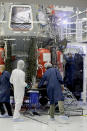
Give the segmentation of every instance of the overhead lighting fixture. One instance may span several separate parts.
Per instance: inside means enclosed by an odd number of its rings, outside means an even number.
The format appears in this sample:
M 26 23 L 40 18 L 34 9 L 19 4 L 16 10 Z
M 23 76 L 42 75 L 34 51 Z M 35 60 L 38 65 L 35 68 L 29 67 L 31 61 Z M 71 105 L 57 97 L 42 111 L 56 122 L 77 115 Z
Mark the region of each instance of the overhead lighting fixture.
M 57 20 L 61 21 L 63 19 L 60 18 Z
M 25 39 L 27 38 L 24 38 L 23 41 L 29 41 L 30 39 L 29 38 Z
M 76 15 L 78 13 L 79 14 L 82 12 L 80 11 L 76 11 Z
M 64 18 L 66 15 L 67 14 L 63 14 Z
M 68 21 L 67 20 L 63 20 L 62 24 L 63 23 L 64 24 L 68 24 Z
M 9 40 L 12 41 L 17 40 L 13 38 L 7 38 L 3 40 L 7 41 Z
M 13 32 L 16 34 L 17 33 L 22 33 L 20 31 L 16 32 L 17 31 Z
M 87 21 L 87 18 L 82 18 L 82 21 Z
M 87 25 L 83 26 L 86 28 L 87 28 Z
M 73 7 L 67 7 L 69 6 L 62 7 L 64 6 L 58 7 L 60 6 L 54 6 L 54 9 L 57 10 L 62 11 L 66 11 L 73 12 Z
M 29 33 L 27 32 L 22 32 L 25 33 Z

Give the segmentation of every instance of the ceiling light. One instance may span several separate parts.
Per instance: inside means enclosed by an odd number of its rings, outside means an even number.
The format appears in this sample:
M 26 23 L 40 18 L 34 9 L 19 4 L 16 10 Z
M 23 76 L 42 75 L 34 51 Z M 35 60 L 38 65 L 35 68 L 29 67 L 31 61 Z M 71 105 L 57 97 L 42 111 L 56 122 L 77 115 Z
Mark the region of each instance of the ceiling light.
M 82 18 L 82 21 L 87 21 L 87 18 Z
M 64 24 L 68 24 L 68 21 L 67 20 L 63 20 L 62 24 L 63 23 Z

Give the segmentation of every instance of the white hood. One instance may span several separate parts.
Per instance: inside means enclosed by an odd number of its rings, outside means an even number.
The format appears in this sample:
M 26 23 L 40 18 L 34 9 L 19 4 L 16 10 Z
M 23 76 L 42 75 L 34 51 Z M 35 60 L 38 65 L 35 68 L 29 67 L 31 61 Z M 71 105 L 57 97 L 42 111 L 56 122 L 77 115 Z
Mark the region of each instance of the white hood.
M 19 60 L 17 63 L 17 69 L 23 70 L 25 64 L 23 60 Z

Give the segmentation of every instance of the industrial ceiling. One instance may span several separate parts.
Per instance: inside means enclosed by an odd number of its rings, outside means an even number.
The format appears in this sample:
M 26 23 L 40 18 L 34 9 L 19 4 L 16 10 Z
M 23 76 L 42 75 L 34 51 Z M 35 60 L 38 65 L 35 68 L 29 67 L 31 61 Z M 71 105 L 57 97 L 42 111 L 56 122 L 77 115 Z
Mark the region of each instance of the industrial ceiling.
M 80 8 L 87 8 L 87 0 L 25 0 L 27 1 L 21 0 L 0 0 L 0 2 L 14 2 L 12 3 L 17 2 L 21 2 L 25 4 L 28 3 L 29 4 L 33 3 L 31 4 L 44 4 L 46 6 L 47 5 L 48 6 L 50 4 L 58 5 L 63 6 L 72 6 Z
M 3 36 L 7 36 L 5 37 L 12 36 L 35 36 L 40 37 L 44 36 L 44 37 L 48 36 L 52 37 L 52 38 L 56 36 L 56 34 L 59 34 L 59 36 L 61 39 L 61 40 L 65 38 L 65 37 L 68 39 L 73 40 L 77 34 L 81 34 L 81 36 L 80 35 L 76 37 L 79 37 L 79 40 L 83 40 L 81 37 L 83 37 L 85 41 L 86 38 L 87 40 L 87 4 L 87 0 L 53 0 L 25 0 L 27 1 L 21 0 L 0 0 L 0 6 L 1 4 L 0 10 L 1 8 L 0 12 L 3 12 L 1 13 L 0 14 L 0 35 Z M 32 7 L 33 25 L 33 29 L 30 31 L 22 30 L 24 31 L 19 31 L 13 30 L 14 28 L 10 26 L 12 26 L 14 25 L 13 20 L 9 17 L 11 17 L 11 6 L 13 6 L 14 5 L 27 5 L 25 6 L 29 5 Z M 42 9 L 42 10 L 44 15 L 45 14 L 47 22 L 46 26 L 40 26 L 40 22 L 39 24 L 37 19 L 37 13 L 39 14 L 40 11 Z M 55 9 L 55 15 L 53 15 L 54 17 L 50 25 L 49 21 L 50 23 L 50 15 L 48 14 L 46 14 L 46 9 L 47 11 L 49 5 L 54 5 L 53 10 L 52 8 L 53 12 Z M 19 21 L 17 22 L 20 23 L 18 17 L 16 17 L 15 21 Z M 55 33 L 54 31 L 53 33 L 53 29 L 52 27 L 56 28 L 54 29 Z M 40 9 L 39 10 L 39 6 L 41 6 Z M 42 7 L 42 6 L 44 7 L 43 10 Z M 22 25 L 22 24 L 23 23 L 19 24 Z M 78 24 L 79 26 L 79 27 L 77 26 Z M 25 26 L 22 27 L 25 28 Z M 27 15 L 22 15 L 25 16 Z M 24 19 L 25 21 L 25 18 Z M 18 27 L 19 29 L 19 26 Z M 56 29 L 56 31 L 55 30 Z

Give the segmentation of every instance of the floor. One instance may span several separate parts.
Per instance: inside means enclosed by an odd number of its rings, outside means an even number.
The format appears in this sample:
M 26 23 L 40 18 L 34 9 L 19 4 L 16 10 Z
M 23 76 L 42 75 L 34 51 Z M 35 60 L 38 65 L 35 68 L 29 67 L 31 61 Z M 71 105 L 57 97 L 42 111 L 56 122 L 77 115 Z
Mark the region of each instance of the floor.
M 87 116 L 72 116 L 68 118 L 70 119 L 66 120 L 63 120 L 59 118 L 57 117 L 59 116 L 55 116 L 55 121 L 50 121 L 48 116 L 46 115 L 42 115 L 44 116 L 37 116 L 33 119 L 35 120 L 29 119 L 31 118 L 25 118 L 24 116 L 24 122 L 14 122 L 13 123 L 12 118 L 0 118 L 0 131 L 87 131 Z M 38 121 L 36 121 L 37 118 Z
M 87 104 L 85 105 L 84 105 L 81 103 L 78 104 L 82 107 L 83 107 L 84 111 L 83 109 L 83 116 L 71 116 L 66 120 L 59 118 L 59 116 L 57 115 L 55 115 L 55 120 L 53 121 L 50 120 L 49 115 L 44 114 L 39 116 L 35 115 L 36 116 L 30 116 L 29 113 L 26 113 L 25 116 L 23 115 L 21 115 L 23 119 L 24 118 L 24 122 L 13 122 L 12 118 L 0 118 L 0 131 L 87 131 Z

